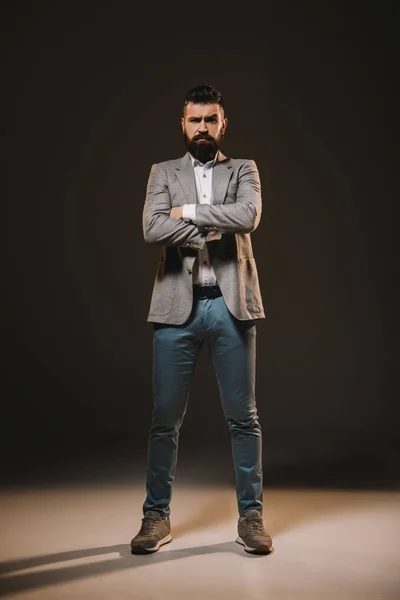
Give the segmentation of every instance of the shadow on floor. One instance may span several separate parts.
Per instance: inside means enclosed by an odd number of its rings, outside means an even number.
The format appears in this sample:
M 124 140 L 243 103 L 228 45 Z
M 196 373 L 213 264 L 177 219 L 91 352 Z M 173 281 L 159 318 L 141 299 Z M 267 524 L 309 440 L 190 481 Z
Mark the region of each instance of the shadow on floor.
M 266 558 L 262 555 L 254 555 L 247 553 L 234 540 L 217 544 L 172 550 L 166 547 L 153 554 L 144 556 L 132 555 L 128 544 L 82 549 L 21 559 L 0 563 L 0 595 L 13 594 L 46 586 L 69 582 L 89 577 L 98 576 L 152 564 L 157 564 L 183 558 L 215 553 L 233 553 L 252 560 Z M 46 567 L 59 563 L 91 557 L 107 555 L 117 553 L 118 557 L 85 564 L 50 569 Z M 46 566 L 45 570 L 28 573 L 19 573 L 24 570 Z

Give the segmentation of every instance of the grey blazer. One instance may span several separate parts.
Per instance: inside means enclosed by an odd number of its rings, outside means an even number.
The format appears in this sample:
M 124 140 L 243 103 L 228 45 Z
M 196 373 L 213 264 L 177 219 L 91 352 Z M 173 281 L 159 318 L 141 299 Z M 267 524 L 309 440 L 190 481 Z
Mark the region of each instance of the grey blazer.
M 212 182 L 213 204 L 196 204 L 196 224 L 174 219 L 169 216 L 171 207 L 181 206 L 187 203 L 197 203 L 197 196 L 194 170 L 188 153 L 181 158 L 154 164 L 149 175 L 143 212 L 143 231 L 145 242 L 162 245 L 161 253 L 151 298 L 147 321 L 179 325 L 187 321 L 191 313 L 193 300 L 192 275 L 197 253 L 207 243 L 212 264 L 227 307 L 234 317 L 241 321 L 265 318 L 256 264 L 254 259 L 250 234 L 259 224 L 262 210 L 261 186 L 257 166 L 253 160 L 227 158 L 220 152 L 214 168 Z M 209 231 L 221 231 L 223 235 L 220 240 L 205 242 Z

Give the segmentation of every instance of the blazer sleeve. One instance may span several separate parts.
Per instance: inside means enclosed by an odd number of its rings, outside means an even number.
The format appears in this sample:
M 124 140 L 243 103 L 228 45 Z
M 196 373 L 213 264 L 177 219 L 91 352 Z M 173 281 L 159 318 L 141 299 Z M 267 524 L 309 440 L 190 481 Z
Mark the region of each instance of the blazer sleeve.
M 169 192 L 167 175 L 165 170 L 160 164 L 154 164 L 151 169 L 147 184 L 146 195 L 143 211 L 142 220 L 144 240 L 148 243 L 153 243 L 168 246 L 179 246 L 190 247 L 196 249 L 203 249 L 205 245 L 207 233 L 199 231 L 197 225 L 181 220 L 174 219 L 170 217 L 171 201 Z
M 261 219 L 262 207 L 261 186 L 259 174 L 255 161 L 251 160 L 246 160 L 240 168 L 238 175 L 238 186 L 236 194 L 236 201 L 228 204 L 215 204 L 213 205 L 201 204 L 196 205 L 196 223 L 200 232 L 207 232 L 211 230 L 217 230 L 223 233 L 249 233 L 256 229 Z

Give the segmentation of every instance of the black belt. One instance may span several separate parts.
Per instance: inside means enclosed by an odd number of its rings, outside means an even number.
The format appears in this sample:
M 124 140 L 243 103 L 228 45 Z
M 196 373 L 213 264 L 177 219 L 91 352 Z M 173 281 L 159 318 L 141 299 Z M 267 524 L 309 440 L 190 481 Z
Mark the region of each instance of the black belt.
M 195 284 L 193 287 L 193 292 L 194 298 L 199 299 L 212 299 L 217 298 L 222 296 L 222 293 L 218 285 L 201 285 Z

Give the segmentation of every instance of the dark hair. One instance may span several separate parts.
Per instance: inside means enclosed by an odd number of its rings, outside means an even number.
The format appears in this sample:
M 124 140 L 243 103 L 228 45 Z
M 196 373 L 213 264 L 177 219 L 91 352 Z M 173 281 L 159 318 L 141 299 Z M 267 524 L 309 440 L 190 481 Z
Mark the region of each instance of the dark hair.
M 210 85 L 202 84 L 191 89 L 187 92 L 184 103 L 183 108 L 184 112 L 186 107 L 189 102 L 197 104 L 216 104 L 220 105 L 224 112 L 225 106 L 224 100 L 221 94 L 214 86 Z

